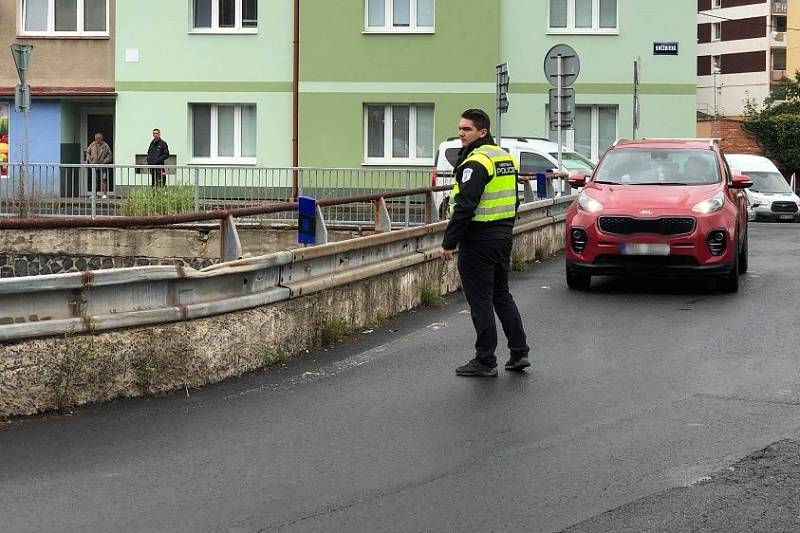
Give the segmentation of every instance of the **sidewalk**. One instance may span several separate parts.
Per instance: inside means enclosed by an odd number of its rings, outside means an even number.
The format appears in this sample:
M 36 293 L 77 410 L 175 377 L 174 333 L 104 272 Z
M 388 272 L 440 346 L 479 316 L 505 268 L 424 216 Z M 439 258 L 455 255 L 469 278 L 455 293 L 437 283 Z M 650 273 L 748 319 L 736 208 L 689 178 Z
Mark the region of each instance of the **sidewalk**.
M 782 440 L 744 458 L 735 464 L 689 486 L 672 489 L 631 503 L 605 513 L 567 529 L 568 533 L 595 532 L 771 532 L 800 532 L 800 441 Z

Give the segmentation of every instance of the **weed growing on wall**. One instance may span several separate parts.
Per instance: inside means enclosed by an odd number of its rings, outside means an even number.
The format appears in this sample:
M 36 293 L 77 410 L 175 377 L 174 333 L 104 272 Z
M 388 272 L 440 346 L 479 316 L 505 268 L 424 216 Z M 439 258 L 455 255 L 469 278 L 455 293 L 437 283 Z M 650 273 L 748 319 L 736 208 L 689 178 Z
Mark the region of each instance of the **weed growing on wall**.
M 426 281 L 421 284 L 420 289 L 420 304 L 424 307 L 443 307 L 447 303 L 441 294 L 438 286 Z

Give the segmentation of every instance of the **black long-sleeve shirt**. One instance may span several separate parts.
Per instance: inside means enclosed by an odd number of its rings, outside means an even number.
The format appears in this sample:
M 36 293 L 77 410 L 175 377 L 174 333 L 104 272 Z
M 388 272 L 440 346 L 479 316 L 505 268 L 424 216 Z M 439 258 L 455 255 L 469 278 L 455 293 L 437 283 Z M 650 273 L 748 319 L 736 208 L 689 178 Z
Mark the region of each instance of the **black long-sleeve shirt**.
M 494 144 L 492 137 L 488 136 L 469 144 L 461 150 L 455 166 L 456 170 L 455 178 L 459 185 L 459 192 L 455 199 L 451 197 L 450 201 L 456 201 L 442 244 L 443 249 L 454 250 L 462 240 L 473 242 L 513 238 L 513 232 L 514 218 L 485 222 L 471 221 L 476 209 L 479 203 L 485 187 L 491 179 L 485 167 L 480 163 L 472 161 L 462 165 L 463 161 L 467 158 L 474 149 L 487 144 Z

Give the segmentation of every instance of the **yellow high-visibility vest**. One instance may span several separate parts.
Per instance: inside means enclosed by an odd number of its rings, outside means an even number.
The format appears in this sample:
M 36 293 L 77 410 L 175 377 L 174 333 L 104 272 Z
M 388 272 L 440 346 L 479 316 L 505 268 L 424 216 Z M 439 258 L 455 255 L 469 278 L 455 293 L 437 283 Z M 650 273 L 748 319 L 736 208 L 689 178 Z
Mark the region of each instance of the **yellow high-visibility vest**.
M 487 144 L 474 149 L 461 165 L 471 162 L 477 162 L 486 168 L 490 179 L 485 187 L 479 203 L 472 218 L 473 221 L 486 222 L 516 217 L 518 165 L 512 156 L 500 147 Z M 449 208 L 452 215 L 455 205 L 455 200 L 459 192 L 459 185 L 457 181 L 453 188 L 452 200 Z

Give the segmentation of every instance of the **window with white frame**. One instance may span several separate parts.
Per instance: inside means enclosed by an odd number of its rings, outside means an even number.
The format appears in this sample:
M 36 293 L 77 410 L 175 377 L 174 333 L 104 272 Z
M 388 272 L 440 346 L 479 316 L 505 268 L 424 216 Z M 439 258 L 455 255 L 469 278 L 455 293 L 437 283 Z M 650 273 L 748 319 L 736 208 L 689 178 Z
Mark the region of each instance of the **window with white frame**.
M 718 23 L 712 23 L 711 26 L 711 40 L 714 41 L 720 41 L 721 39 L 721 22 L 716 22 Z
M 257 31 L 257 12 L 258 0 L 192 0 L 192 31 L 197 32 L 219 32 L 223 33 L 234 32 L 251 33 Z
M 564 145 L 569 149 L 579 153 L 596 162 L 607 148 L 613 144 L 617 137 L 618 107 L 605 105 L 580 105 L 576 106 L 574 130 L 562 131 Z M 555 142 L 558 134 L 554 131 L 550 131 L 550 139 Z M 549 125 L 549 113 L 547 116 Z
M 192 163 L 208 162 L 237 164 L 256 164 L 256 104 L 218 104 L 196 103 L 191 105 Z
M 434 28 L 434 0 L 366 0 L 366 19 L 365 23 L 367 32 L 432 32 Z
M 711 74 L 721 74 L 721 55 L 711 55 Z
M 66 36 L 105 37 L 109 36 L 109 0 L 19 0 L 21 9 L 19 9 L 21 34 L 27 36 L 58 37 Z
M 721 0 L 712 0 L 712 7 L 713 9 L 717 9 L 721 8 Z
M 617 33 L 618 29 L 617 18 L 617 0 L 549 0 L 549 32 L 554 33 Z
M 427 165 L 433 163 L 434 149 L 434 106 L 429 104 L 365 104 L 364 109 L 365 137 L 365 164 L 414 164 Z

